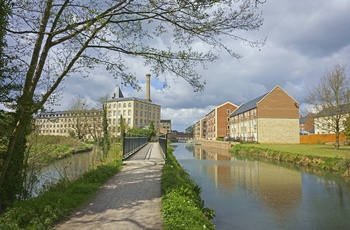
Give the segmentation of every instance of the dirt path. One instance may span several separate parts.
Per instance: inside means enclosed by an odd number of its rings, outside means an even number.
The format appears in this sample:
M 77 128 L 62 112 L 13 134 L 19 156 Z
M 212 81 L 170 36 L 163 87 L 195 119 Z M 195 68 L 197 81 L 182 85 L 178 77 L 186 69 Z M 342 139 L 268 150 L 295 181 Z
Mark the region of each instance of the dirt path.
M 96 229 L 150 229 L 155 230 L 162 229 L 162 218 L 160 213 L 161 207 L 161 192 L 160 188 L 161 170 L 164 162 L 158 143 L 151 143 L 151 152 L 147 160 L 139 160 L 127 161 L 120 172 L 109 180 L 103 187 L 93 200 L 87 206 L 83 207 L 66 222 L 58 225 L 55 229 L 83 229 L 81 230 Z

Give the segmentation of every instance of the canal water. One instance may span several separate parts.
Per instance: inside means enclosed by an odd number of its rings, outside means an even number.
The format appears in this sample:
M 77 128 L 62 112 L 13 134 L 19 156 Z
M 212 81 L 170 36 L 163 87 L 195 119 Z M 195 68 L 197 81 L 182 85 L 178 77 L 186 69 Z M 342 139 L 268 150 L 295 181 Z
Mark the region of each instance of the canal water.
M 64 159 L 58 160 L 44 168 L 37 174 L 37 182 L 33 186 L 32 197 L 39 195 L 43 188 L 48 187 L 52 184 L 55 184 L 59 179 L 64 178 L 73 179 L 77 178 L 94 167 L 100 163 L 101 159 L 101 150 L 100 146 L 94 146 L 92 151 L 74 154 Z
M 350 184 L 340 178 L 333 176 L 321 176 L 308 173 L 300 169 L 255 160 L 239 159 L 230 156 L 227 151 L 206 148 L 199 146 L 183 144 L 174 144 L 174 155 L 180 164 L 190 175 L 202 189 L 201 197 L 205 202 L 205 206 L 215 210 L 216 217 L 212 220 L 218 230 L 233 229 L 239 230 L 278 229 L 308 229 L 327 230 L 350 229 Z

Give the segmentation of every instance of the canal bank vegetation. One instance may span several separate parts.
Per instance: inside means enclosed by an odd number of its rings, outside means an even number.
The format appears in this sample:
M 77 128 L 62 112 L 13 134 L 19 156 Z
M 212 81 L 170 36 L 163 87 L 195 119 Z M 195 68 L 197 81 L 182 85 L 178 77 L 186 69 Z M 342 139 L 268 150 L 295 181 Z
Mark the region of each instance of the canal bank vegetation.
M 230 149 L 230 153 L 265 158 L 280 162 L 287 162 L 299 166 L 312 168 L 316 170 L 326 170 L 334 173 L 346 178 L 350 178 L 350 146 L 341 146 L 339 150 L 335 150 L 333 145 L 313 145 L 271 144 L 238 144 L 240 145 L 235 145 Z
M 37 197 L 25 200 L 16 201 L 0 215 L 0 230 L 4 229 L 8 230 L 21 229 L 51 229 L 58 222 L 63 220 L 71 214 L 79 207 L 83 205 L 94 196 L 94 195 L 105 182 L 112 176 L 119 172 L 122 166 L 121 155 L 121 143 L 112 143 L 109 153 L 106 155 L 102 156 L 100 161 L 94 165 L 91 170 L 87 172 L 77 179 L 71 180 L 67 178 L 63 178 L 56 183 L 48 187 Z
M 166 164 L 163 168 L 161 183 L 162 197 L 162 213 L 164 225 L 164 229 L 215 229 L 215 227 L 210 220 L 215 216 L 214 211 L 204 206 L 204 202 L 200 196 L 201 188 L 191 179 L 189 175 L 179 164 L 172 154 L 173 150 L 169 145 Z
M 88 144 L 81 141 L 75 138 L 62 136 L 42 135 L 29 135 L 28 138 L 27 145 L 29 162 L 35 163 L 37 165 L 45 165 L 51 163 L 56 160 L 64 158 L 71 155 L 75 153 L 84 152 L 92 150 L 93 146 L 92 144 Z

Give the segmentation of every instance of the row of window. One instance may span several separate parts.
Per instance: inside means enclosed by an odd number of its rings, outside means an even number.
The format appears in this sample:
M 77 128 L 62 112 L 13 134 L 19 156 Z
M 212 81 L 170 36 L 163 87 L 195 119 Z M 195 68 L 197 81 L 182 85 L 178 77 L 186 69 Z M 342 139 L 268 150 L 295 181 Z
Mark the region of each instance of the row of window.
M 75 120 L 75 118 L 63 118 L 65 119 L 61 118 L 63 119 L 37 119 L 36 122 L 39 123 L 58 123 L 71 122 Z M 94 118 L 88 117 L 84 117 L 83 119 L 87 120 L 91 120 L 92 118 L 92 121 L 101 121 L 101 117 L 92 117 Z
M 153 117 L 153 119 L 159 119 L 159 114 L 148 112 L 146 112 L 140 111 L 140 114 L 138 110 L 135 111 L 135 116 L 146 117 Z M 126 116 L 130 116 L 132 115 L 132 111 L 130 110 L 118 110 L 118 118 L 121 115 Z M 117 116 L 117 111 L 115 110 L 113 111 L 109 111 L 108 114 L 109 117 L 113 115 L 114 117 Z
M 130 107 L 128 108 L 132 107 L 132 103 L 131 102 L 125 103 L 127 102 L 121 103 L 122 102 L 118 103 L 110 103 L 108 106 L 109 109 L 114 108 L 121 108 L 124 107 L 122 108 Z M 144 104 L 140 103 L 140 107 L 138 102 L 136 102 L 135 105 L 136 109 L 137 108 L 148 110 L 149 108 L 151 111 L 153 107 L 153 112 L 154 111 L 158 111 L 159 113 L 159 107 L 154 106 L 152 107 L 151 105 Z
M 64 117 L 70 117 L 79 115 L 90 116 L 94 116 L 101 115 L 101 112 L 85 112 L 81 113 L 69 113 L 53 114 L 42 114 L 38 116 L 41 118 L 47 118 Z
M 134 122 L 135 125 L 139 125 L 138 124 L 142 125 L 146 125 L 150 124 L 151 121 L 149 120 L 143 119 L 145 120 L 141 119 L 135 119 Z M 114 119 L 108 119 L 108 123 L 114 125 L 119 124 L 120 120 L 121 119 L 112 118 Z M 131 124 L 131 118 L 126 118 L 128 119 L 124 119 L 124 122 L 127 124 Z M 158 121 L 154 121 L 154 125 L 157 126 L 158 126 Z

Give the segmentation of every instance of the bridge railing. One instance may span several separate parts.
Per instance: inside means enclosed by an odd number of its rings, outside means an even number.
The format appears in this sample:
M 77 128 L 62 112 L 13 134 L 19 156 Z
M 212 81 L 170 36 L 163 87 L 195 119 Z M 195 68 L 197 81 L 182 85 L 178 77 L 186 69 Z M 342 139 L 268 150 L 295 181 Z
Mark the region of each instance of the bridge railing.
M 166 160 L 167 156 L 167 134 L 162 135 L 158 136 L 158 141 L 160 145 L 161 149 L 163 153 L 163 156 Z
M 129 157 L 147 144 L 148 138 L 147 136 L 143 136 L 135 134 L 130 134 L 126 133 L 124 134 L 123 143 L 123 159 L 125 159 Z

